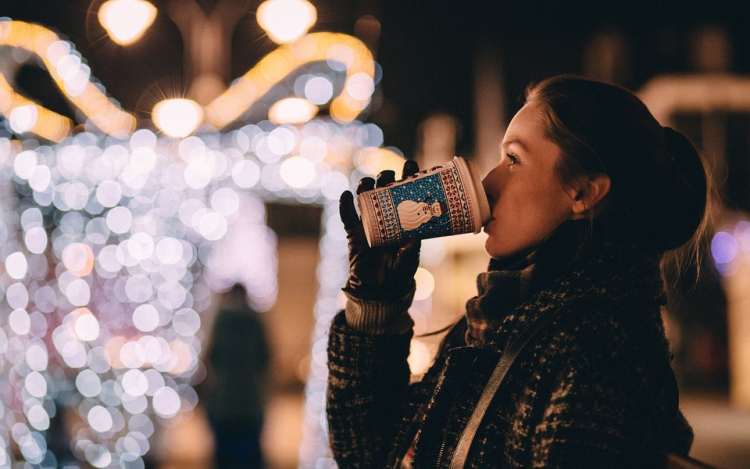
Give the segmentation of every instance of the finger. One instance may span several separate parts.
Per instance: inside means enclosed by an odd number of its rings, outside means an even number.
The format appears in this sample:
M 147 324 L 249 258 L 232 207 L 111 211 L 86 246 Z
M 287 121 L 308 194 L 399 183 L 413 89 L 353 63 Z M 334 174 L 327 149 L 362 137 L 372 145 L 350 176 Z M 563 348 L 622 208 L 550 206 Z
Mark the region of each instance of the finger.
M 370 177 L 367 177 L 360 179 L 357 185 L 356 192 L 357 194 L 374 189 L 375 187 L 375 180 Z
M 376 180 L 376 187 L 383 187 L 395 181 L 395 172 L 391 170 L 385 170 L 377 174 Z
M 402 179 L 406 178 L 415 174 L 419 171 L 419 166 L 416 161 L 412 160 L 406 160 L 403 167 L 402 174 Z
M 359 217 L 357 215 L 352 194 L 350 191 L 346 191 L 341 194 L 339 202 L 339 209 L 340 217 L 344 225 L 346 231 L 350 231 L 360 223 Z
M 402 245 L 399 250 L 399 256 L 405 256 L 409 258 L 414 258 L 418 259 L 421 247 L 421 240 L 417 238 L 408 238 Z
M 419 265 L 421 243 L 420 239 L 414 238 L 410 238 L 400 246 L 396 254 L 396 264 L 401 266 L 406 269 L 415 271 Z

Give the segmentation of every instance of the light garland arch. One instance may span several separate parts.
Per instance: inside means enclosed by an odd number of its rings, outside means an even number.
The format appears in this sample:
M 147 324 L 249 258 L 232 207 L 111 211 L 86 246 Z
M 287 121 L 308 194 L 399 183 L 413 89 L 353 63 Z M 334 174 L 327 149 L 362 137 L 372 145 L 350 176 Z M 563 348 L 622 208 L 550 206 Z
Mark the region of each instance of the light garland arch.
M 146 129 L 136 130 L 134 117 L 122 109 L 93 78 L 74 46 L 43 26 L 3 19 L 0 23 L 0 46 L 22 49 L 37 56 L 61 90 L 87 120 L 87 131 L 71 136 L 73 122 L 15 92 L 7 75 L 0 73 L 0 114 L 10 121 L 17 120 L 22 140 L 0 138 L 0 259 L 0 377 L 7 385 L 0 392 L 0 469 L 22 461 L 52 468 L 57 462 L 45 439 L 58 408 L 54 400 L 76 395 L 73 410 L 83 424 L 73 436 L 73 457 L 97 467 L 142 467 L 156 426 L 191 412 L 197 398 L 190 384 L 198 366 L 200 313 L 208 297 L 204 269 L 210 269 L 210 245 L 221 240 L 243 204 L 250 209 L 256 243 L 274 252 L 274 235 L 266 228 L 262 202 L 280 200 L 318 204 L 323 207 L 312 361 L 307 388 L 301 467 L 320 467 L 329 463 L 324 418 L 326 374 L 325 355 L 327 328 L 341 301 L 340 288 L 347 274 L 346 241 L 337 210 L 338 195 L 362 177 L 402 165 L 399 152 L 384 148 L 382 130 L 355 118 L 368 105 L 374 84 L 374 63 L 368 50 L 359 40 L 342 34 L 314 33 L 271 53 L 206 108 L 210 126 L 191 137 L 178 140 L 161 137 Z M 304 124 L 278 126 L 266 121 L 225 132 L 256 100 L 295 69 L 322 60 L 345 65 L 347 76 L 342 93 L 331 102 L 331 119 L 315 119 Z M 35 135 L 51 143 L 41 144 L 28 135 Z M 298 178 L 311 171 L 315 177 Z M 274 263 L 271 257 L 257 263 Z

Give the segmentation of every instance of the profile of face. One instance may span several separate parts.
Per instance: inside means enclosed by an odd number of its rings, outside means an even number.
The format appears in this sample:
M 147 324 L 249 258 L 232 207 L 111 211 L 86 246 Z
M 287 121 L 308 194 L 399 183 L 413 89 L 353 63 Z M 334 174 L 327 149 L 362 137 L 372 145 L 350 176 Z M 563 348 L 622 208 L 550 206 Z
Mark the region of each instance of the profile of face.
M 501 154 L 499 164 L 489 172 L 483 181 L 483 187 L 488 196 L 491 210 L 491 218 L 483 227 L 488 236 L 485 245 L 486 250 L 492 258 L 501 259 L 526 251 L 540 244 L 564 221 L 573 217 L 579 211 L 575 188 L 564 188 L 556 169 L 562 158 L 560 147 L 546 137 L 542 113 L 537 104 L 528 103 L 514 116 L 507 129 L 500 150 Z

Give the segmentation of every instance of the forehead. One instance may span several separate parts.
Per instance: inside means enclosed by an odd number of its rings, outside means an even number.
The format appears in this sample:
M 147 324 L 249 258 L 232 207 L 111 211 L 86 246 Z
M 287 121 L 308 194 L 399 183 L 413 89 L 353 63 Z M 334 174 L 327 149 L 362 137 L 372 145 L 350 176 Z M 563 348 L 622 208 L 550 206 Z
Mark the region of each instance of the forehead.
M 546 138 L 544 115 L 540 105 L 533 103 L 528 103 L 523 106 L 515 115 L 508 126 L 504 140 L 508 141 L 515 140 L 524 140 L 522 143 L 526 140 L 531 141 L 538 138 Z

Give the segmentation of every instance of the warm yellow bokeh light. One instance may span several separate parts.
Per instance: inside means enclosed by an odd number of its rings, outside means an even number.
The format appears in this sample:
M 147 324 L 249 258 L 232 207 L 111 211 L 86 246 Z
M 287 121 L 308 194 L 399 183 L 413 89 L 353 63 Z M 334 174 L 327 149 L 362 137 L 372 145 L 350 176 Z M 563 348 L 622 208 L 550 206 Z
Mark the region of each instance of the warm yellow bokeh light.
M 178 138 L 182 138 L 191 134 L 203 122 L 203 108 L 197 103 L 189 99 L 167 99 L 156 104 L 152 111 L 152 119 L 157 128 L 169 136 Z
M 35 54 L 46 69 L 63 95 L 86 116 L 91 123 L 106 133 L 121 135 L 130 133 L 134 130 L 136 122 L 134 117 L 120 108 L 118 104 L 108 99 L 105 90 L 91 81 L 90 70 L 73 49 L 72 45 L 62 40 L 54 32 L 42 26 L 18 21 L 0 21 L 0 45 Z M 47 140 L 58 142 L 70 134 L 73 126 L 70 119 L 35 103 L 17 93 L 4 74 L 0 72 L 0 115 L 10 120 L 11 130 L 19 133 L 30 132 Z
M 100 8 L 98 14 L 98 19 L 113 41 L 121 45 L 128 45 L 134 43 L 141 37 L 156 18 L 157 9 L 150 3 L 143 0 L 111 0 L 104 3 Z
M 315 7 L 306 0 L 268 0 L 260 5 L 257 11 L 257 20 L 259 24 L 273 41 L 282 44 L 293 42 L 305 35 L 310 28 L 314 25 L 317 19 L 317 13 Z
M 404 158 L 393 151 L 386 148 L 374 147 L 365 147 L 355 156 L 355 164 L 364 174 L 375 175 L 381 171 L 386 170 L 394 170 L 399 176 L 404 162 Z
M 318 107 L 313 104 L 308 100 L 300 98 L 287 98 L 274 103 L 270 108 L 268 114 L 269 120 L 278 125 L 289 124 L 299 124 L 307 122 L 313 118 L 318 112 Z
M 425 343 L 415 338 L 410 345 L 410 352 L 408 359 L 409 366 L 412 374 L 419 375 L 426 373 L 432 362 L 433 354 Z
M 220 130 L 238 118 L 258 100 L 296 69 L 311 62 L 328 61 L 339 63 L 346 68 L 347 78 L 344 88 L 348 89 L 348 84 L 353 78 L 355 82 L 351 89 L 361 91 L 364 81 L 361 72 L 374 80 L 375 66 L 372 54 L 361 41 L 351 36 L 335 33 L 309 33 L 297 42 L 280 46 L 266 56 L 206 107 L 207 120 Z M 332 100 L 329 108 L 332 119 L 340 124 L 353 121 L 369 103 L 370 99 L 355 99 L 350 92 L 343 92 Z
M 435 283 L 433 275 L 426 269 L 420 266 L 415 273 L 416 290 L 414 300 L 423 300 L 429 298 L 432 294 L 435 287 Z

